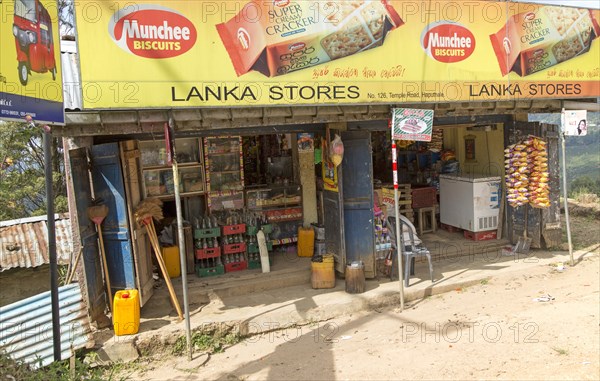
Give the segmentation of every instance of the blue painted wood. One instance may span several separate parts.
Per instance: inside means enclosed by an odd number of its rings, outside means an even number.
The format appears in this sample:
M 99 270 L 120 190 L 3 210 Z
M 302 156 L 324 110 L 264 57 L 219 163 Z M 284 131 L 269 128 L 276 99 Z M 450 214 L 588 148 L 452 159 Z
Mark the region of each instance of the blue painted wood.
M 94 145 L 91 152 L 92 160 L 92 175 L 94 190 L 96 198 L 101 200 L 110 210 L 102 225 L 102 229 L 111 285 L 113 293 L 118 290 L 135 288 L 135 269 L 132 251 L 126 203 L 125 190 L 118 143 L 107 143 L 109 144 Z
M 84 287 L 85 285 L 84 294 L 89 314 L 92 321 L 97 321 L 104 317 L 104 312 L 106 304 L 105 291 L 98 247 L 97 242 L 97 233 L 94 224 L 88 217 L 87 211 L 92 199 L 91 190 L 89 179 L 88 162 L 87 150 L 84 148 L 80 148 L 69 151 L 71 169 L 75 198 L 77 217 L 76 221 L 72 221 L 73 224 L 77 223 L 82 247 L 83 247 L 82 260 L 83 269 L 85 280 Z
M 372 278 L 376 276 L 375 255 L 373 201 L 373 186 L 372 153 L 370 131 L 349 131 L 342 134 L 342 140 L 344 144 L 343 176 L 343 209 L 345 234 L 346 264 L 355 261 L 362 261 L 365 266 L 365 277 Z

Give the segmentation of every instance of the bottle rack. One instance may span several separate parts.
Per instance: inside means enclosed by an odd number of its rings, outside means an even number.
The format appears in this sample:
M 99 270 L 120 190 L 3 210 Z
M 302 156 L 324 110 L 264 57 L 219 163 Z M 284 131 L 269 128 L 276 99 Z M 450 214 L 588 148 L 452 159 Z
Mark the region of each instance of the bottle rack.
M 194 240 L 196 263 L 196 272 L 199 277 L 204 277 L 224 274 L 225 270 L 221 260 L 222 250 L 219 241 L 221 234 L 221 230 L 217 225 L 216 219 L 208 217 L 203 217 L 201 224 L 199 220 L 195 220 L 194 236 Z
M 222 260 L 225 268 L 225 272 L 241 271 L 247 269 L 248 263 L 246 253 L 246 243 L 243 235 L 246 233 L 246 224 L 242 223 L 240 224 L 235 223 L 221 226 L 222 240 Z

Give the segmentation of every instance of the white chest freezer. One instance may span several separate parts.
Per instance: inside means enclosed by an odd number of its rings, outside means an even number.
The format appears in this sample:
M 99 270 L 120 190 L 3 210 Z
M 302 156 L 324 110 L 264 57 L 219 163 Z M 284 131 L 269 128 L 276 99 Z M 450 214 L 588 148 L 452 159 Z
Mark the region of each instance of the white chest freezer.
M 501 178 L 497 176 L 440 174 L 440 221 L 445 224 L 474 232 L 494 230 L 498 227 L 499 212 L 501 193 Z

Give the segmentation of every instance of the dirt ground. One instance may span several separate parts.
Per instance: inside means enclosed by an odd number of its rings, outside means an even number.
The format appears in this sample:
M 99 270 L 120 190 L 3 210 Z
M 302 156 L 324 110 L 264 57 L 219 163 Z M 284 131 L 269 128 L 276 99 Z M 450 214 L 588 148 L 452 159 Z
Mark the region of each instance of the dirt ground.
M 564 380 L 571 379 L 600 380 L 600 258 L 597 248 L 574 267 L 561 270 L 554 266 L 541 266 L 526 274 L 510 274 L 470 287 L 412 302 L 401 312 L 398 307 L 345 316 L 332 320 L 255 336 L 211 356 L 197 354 L 191 363 L 184 357 L 163 357 L 139 366 L 129 378 L 137 380 L 201 380 L 210 379 L 233 380 L 298 379 L 304 380 L 377 379 L 495 379 Z

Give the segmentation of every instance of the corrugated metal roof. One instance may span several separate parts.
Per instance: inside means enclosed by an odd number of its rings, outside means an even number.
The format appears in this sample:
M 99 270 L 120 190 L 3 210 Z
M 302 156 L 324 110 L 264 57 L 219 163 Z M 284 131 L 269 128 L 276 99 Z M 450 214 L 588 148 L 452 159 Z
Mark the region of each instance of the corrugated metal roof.
M 48 249 L 47 216 L 36 217 L 0 222 L 0 272 L 12 268 L 18 267 L 29 268 L 38 266 L 49 263 Z M 57 215 L 55 217 L 56 246 L 57 258 L 58 264 L 68 264 L 73 248 L 70 220 L 67 215 Z
M 49 291 L 0 308 L 0 349 L 4 349 L 11 358 L 31 364 L 35 368 L 48 365 L 54 361 L 53 350 L 52 315 L 51 296 Z M 75 283 L 59 288 L 59 297 L 61 344 L 61 359 L 66 359 L 72 356 L 74 350 L 93 345 L 93 339 L 86 307 L 83 301 L 79 284 Z
M 63 88 L 64 108 L 67 110 L 82 110 L 82 92 L 80 75 L 79 70 L 79 63 L 77 51 L 76 42 L 74 41 L 61 40 L 61 58 L 62 70 Z

